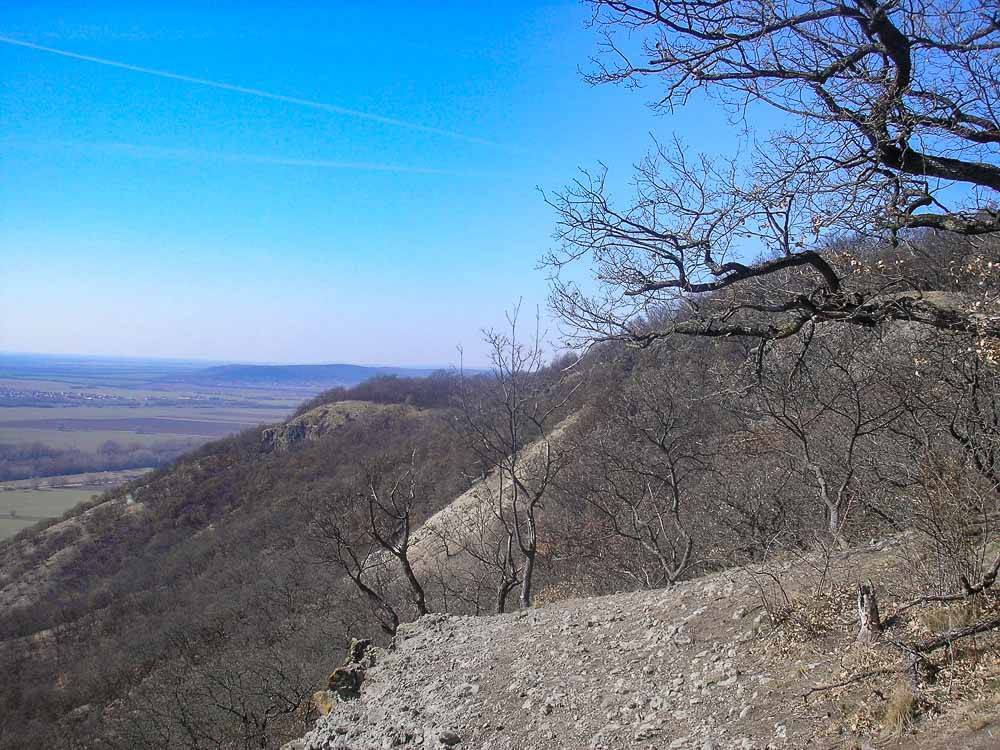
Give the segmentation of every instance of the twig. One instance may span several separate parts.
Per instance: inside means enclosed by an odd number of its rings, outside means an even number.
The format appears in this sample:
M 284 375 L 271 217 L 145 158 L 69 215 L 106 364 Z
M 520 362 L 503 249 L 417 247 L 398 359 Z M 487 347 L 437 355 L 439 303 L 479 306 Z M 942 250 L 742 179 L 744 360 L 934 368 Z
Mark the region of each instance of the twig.
M 878 669 L 856 674 L 845 680 L 840 682 L 827 685 L 817 686 L 809 689 L 802 697 L 805 702 L 814 694 L 827 691 L 846 686 L 872 677 L 896 674 L 900 673 L 898 669 Z
M 1000 629 L 1000 615 L 991 619 L 986 620 L 961 628 L 951 630 L 937 637 L 911 644 L 920 654 L 926 654 L 953 643 L 958 640 L 992 630 Z

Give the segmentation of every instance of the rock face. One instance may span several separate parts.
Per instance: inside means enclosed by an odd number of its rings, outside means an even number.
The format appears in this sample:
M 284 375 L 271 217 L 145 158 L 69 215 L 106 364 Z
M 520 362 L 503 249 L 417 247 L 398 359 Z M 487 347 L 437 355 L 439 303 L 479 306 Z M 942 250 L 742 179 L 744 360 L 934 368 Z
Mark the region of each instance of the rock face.
M 358 401 L 342 401 L 320 406 L 282 424 L 266 428 L 261 436 L 261 449 L 263 453 L 283 452 L 304 441 L 316 440 L 331 431 L 347 423 L 365 418 L 377 413 L 410 408 L 397 405 L 384 405 Z
M 376 661 L 375 649 L 369 639 L 352 639 L 344 664 L 333 671 L 330 676 L 327 689 L 334 694 L 340 701 L 359 699 L 361 688 L 367 669 L 375 665 Z
M 358 700 L 366 671 L 377 663 L 381 649 L 374 647 L 369 639 L 352 639 L 343 664 L 332 672 L 329 678 L 327 688 L 314 693 L 308 705 L 304 708 L 303 717 L 323 717 L 332 712 L 339 702 Z M 299 750 L 305 746 L 303 740 L 296 740 L 283 746 L 283 750 Z
M 266 453 L 282 451 L 286 451 L 292 446 L 306 439 L 307 433 L 306 425 L 300 422 L 266 428 L 263 432 L 261 442 L 261 450 Z

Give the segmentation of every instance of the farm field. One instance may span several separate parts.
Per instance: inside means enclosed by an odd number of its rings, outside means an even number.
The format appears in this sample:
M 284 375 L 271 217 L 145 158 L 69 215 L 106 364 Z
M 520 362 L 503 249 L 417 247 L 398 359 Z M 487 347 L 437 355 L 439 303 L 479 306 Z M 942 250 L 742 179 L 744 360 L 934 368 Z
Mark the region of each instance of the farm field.
M 47 445 L 93 450 L 108 440 L 128 444 L 138 443 L 145 446 L 158 441 L 192 440 L 199 442 L 229 435 L 250 427 L 282 420 L 298 405 L 297 401 L 274 406 L 231 408 L 202 408 L 161 406 L 139 407 L 18 407 L 0 408 L 0 443 L 23 443 L 40 442 Z
M 350 365 L 255 365 L 63 355 L 10 354 L 0 352 L 0 537 L 13 534 L 39 519 L 51 518 L 139 472 L 164 465 L 203 444 L 261 425 L 283 421 L 304 401 L 330 387 L 355 384 L 375 375 L 426 375 L 429 371 Z
M 35 489 L 11 489 L 0 487 L 0 539 L 12 536 L 23 529 L 43 520 L 60 516 L 67 510 L 82 502 L 87 501 L 104 491 L 107 486 L 93 486 L 63 487 L 51 487 Z
M 66 511 L 80 503 L 87 501 L 109 489 L 146 473 L 149 469 L 133 469 L 113 472 L 92 472 L 35 479 L 15 480 L 0 483 L 0 540 L 9 537 L 42 520 L 59 517 Z
M 261 425 L 281 422 L 303 402 L 330 387 L 355 384 L 373 376 L 427 374 L 431 371 L 352 365 L 252 365 L 60 355 L 0 354 L 0 482 L 60 475 L 159 467 L 202 444 Z M 32 513 L 28 515 L 49 516 L 47 509 Z M 43 505 L 56 498 L 38 497 Z
M 298 405 L 299 400 L 274 400 L 251 406 L 168 406 L 157 404 L 146 406 L 62 406 L 42 407 L 36 406 L 0 408 L 0 444 L 37 442 L 56 447 L 95 450 L 108 441 L 146 446 L 163 441 L 188 441 L 196 444 L 238 432 L 246 428 L 282 420 Z
M 0 493 L 17 490 L 41 490 L 53 488 L 93 488 L 93 492 L 99 493 L 145 474 L 150 469 L 141 468 L 116 471 L 100 471 L 27 479 L 0 482 Z
M 206 438 L 185 434 L 163 433 L 143 433 L 130 430 L 96 429 L 83 430 L 79 429 L 71 430 L 13 427 L 0 422 L 0 444 L 28 444 L 39 443 L 56 448 L 65 449 L 78 449 L 84 451 L 95 451 L 110 441 L 128 445 L 137 444 L 143 447 L 149 447 L 157 443 L 167 441 L 179 441 L 190 442 L 193 447 L 205 441 Z
M 197 380 L 207 363 L 64 356 L 0 354 L 0 519 L 5 534 L 15 533 L 29 523 L 24 517 L 49 518 L 107 488 L 107 478 L 88 489 L 87 472 L 132 470 L 158 467 L 201 445 L 256 426 L 282 421 L 302 402 L 323 388 L 296 382 L 267 386 Z M 55 476 L 79 487 L 25 491 L 29 494 L 15 496 L 1 490 L 14 480 L 34 480 Z M 11 519 L 10 509 L 23 518 Z
M 10 516 L 14 514 L 20 517 L 33 516 L 37 518 L 47 518 L 59 516 L 67 509 L 104 491 L 107 487 L 93 486 L 79 486 L 77 487 L 50 487 L 35 489 L 10 489 L 0 488 L 0 516 Z

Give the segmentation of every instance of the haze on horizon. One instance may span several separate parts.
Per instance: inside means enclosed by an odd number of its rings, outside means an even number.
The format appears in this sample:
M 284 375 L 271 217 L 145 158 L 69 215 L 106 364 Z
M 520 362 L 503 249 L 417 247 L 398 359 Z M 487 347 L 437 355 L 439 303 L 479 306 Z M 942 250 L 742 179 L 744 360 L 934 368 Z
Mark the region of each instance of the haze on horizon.
M 633 92 L 584 84 L 577 67 L 595 50 L 595 32 L 586 28 L 587 9 L 575 2 L 518 3 L 502 14 L 474 4 L 457 7 L 397 5 L 375 13 L 360 7 L 207 8 L 186 2 L 151 8 L 42 2 L 0 8 L 0 234 L 4 271 L 0 278 L 0 350 L 262 362 L 346 362 L 408 365 L 455 364 L 459 344 L 469 365 L 485 362 L 480 329 L 504 324 L 504 312 L 522 298 L 524 310 L 545 309 L 546 280 L 537 260 L 551 245 L 554 217 L 538 192 L 557 190 L 575 177 L 578 167 L 606 163 L 621 189 L 650 144 L 649 131 L 681 132 L 693 150 L 725 150 L 735 136 L 722 111 L 701 105 L 658 119 Z

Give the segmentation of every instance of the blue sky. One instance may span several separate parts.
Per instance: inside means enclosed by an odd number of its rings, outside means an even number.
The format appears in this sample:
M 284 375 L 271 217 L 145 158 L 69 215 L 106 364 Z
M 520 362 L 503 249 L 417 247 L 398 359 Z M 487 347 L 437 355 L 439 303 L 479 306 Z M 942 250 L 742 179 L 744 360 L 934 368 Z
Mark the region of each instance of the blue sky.
M 546 283 L 536 261 L 550 247 L 554 218 L 536 189 L 557 190 L 583 168 L 603 160 L 621 186 L 650 143 L 649 134 L 679 132 L 693 149 L 718 151 L 736 139 L 722 112 L 702 106 L 663 118 L 645 106 L 650 93 L 585 85 L 578 72 L 596 48 L 596 33 L 585 26 L 589 10 L 577 3 L 204 3 L 2 3 L 0 37 L 177 76 L 170 78 L 0 41 L 0 350 L 265 361 L 442 364 L 455 362 L 458 344 L 472 365 L 485 360 L 479 329 L 502 324 L 504 312 L 521 297 L 527 309 L 545 305 Z M 276 96 L 207 85 L 183 78 L 215 82 Z

